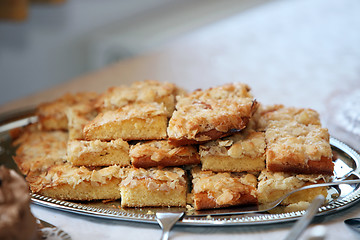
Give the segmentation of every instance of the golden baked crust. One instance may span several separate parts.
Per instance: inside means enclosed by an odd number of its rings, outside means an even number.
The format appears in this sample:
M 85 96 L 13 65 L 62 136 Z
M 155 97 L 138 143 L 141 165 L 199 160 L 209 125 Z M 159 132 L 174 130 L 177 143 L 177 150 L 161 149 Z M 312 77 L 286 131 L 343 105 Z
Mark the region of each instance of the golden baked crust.
M 176 95 L 182 94 L 183 90 L 179 89 L 175 84 L 165 82 L 163 83 L 158 81 L 150 80 L 134 82 L 131 86 L 126 86 L 112 87 L 107 90 L 98 100 L 96 105 L 97 109 L 101 112 L 118 109 L 127 105 L 137 103 L 142 103 L 155 102 L 160 104 L 164 104 L 165 109 L 168 117 L 170 117 L 175 107 L 175 99 Z
M 89 122 L 96 117 L 97 113 L 97 112 L 94 107 L 94 106 L 88 103 L 80 103 L 66 108 L 65 112 L 68 122 L 69 139 L 77 139 L 79 140 L 84 139 L 83 130 L 84 126 Z
M 186 206 L 186 192 L 187 186 L 184 169 L 176 168 L 165 168 L 160 170 L 155 168 L 146 169 L 138 168 L 140 169 L 132 168 L 127 171 L 127 177 L 120 183 L 121 195 L 121 203 L 122 207 L 132 207 L 155 206 Z
M 304 186 L 312 184 L 319 183 L 328 182 L 330 178 L 327 176 L 319 174 L 293 174 L 281 172 L 271 172 L 267 170 L 263 170 L 259 176 L 258 191 L 258 197 L 259 203 L 268 203 L 274 201 L 280 197 L 291 191 Z M 293 194 L 284 200 L 281 204 L 283 205 L 287 205 L 304 201 L 305 202 L 311 202 L 317 195 L 322 194 L 326 199 L 327 193 L 326 187 L 319 187 L 321 188 L 316 188 L 304 190 Z
M 125 141 L 121 139 L 118 139 L 107 142 L 103 142 L 99 140 L 90 141 L 76 140 L 72 140 L 68 142 L 67 153 L 68 161 L 77 166 L 112 166 L 110 165 L 126 166 L 130 165 L 129 148 L 129 144 Z
M 152 103 L 142 103 L 140 104 L 134 104 L 125 106 L 114 111 L 109 111 L 101 113 L 84 127 L 84 133 L 86 140 L 95 140 L 97 139 L 106 141 L 121 138 L 125 140 L 147 140 L 162 139 L 166 138 L 167 117 L 165 109 L 162 104 Z
M 226 173 L 215 173 L 211 171 L 201 171 L 196 167 L 192 172 L 193 178 L 192 182 L 193 184 L 194 206 L 196 210 L 227 207 L 231 206 L 247 204 L 257 204 L 257 194 L 256 190 L 257 180 L 255 176 L 251 174 L 239 174 L 224 172 Z
M 265 136 L 267 145 L 266 156 L 266 164 L 268 170 L 273 171 L 300 173 L 309 174 L 314 173 L 331 175 L 333 173 L 334 165 L 332 161 L 332 152 L 329 140 L 329 134 L 327 129 L 321 127 L 318 113 L 314 110 L 308 109 L 286 108 L 282 106 L 275 106 L 265 110 L 262 114 L 261 124 L 265 131 Z
M 251 172 L 260 171 L 265 168 L 265 152 L 266 146 L 264 133 L 255 131 L 255 130 L 247 128 L 241 132 L 225 138 L 209 142 L 199 146 L 199 151 L 202 164 L 202 170 L 220 171 L 239 172 L 247 171 Z
M 184 97 L 179 97 L 177 102 L 176 109 L 171 118 L 167 130 L 170 142 L 175 145 L 183 145 L 206 142 L 212 140 L 232 134 L 245 128 L 254 112 L 257 110 L 257 103 L 249 93 L 250 89 L 247 85 L 239 83 L 234 83 L 202 91 L 198 90 Z
M 64 164 L 51 167 L 48 171 L 39 175 L 33 174 L 28 175 L 26 179 L 29 183 L 32 192 L 46 196 L 64 200 L 87 200 L 85 201 L 101 199 L 120 199 L 120 192 L 118 188 L 119 183 L 120 183 L 125 170 L 116 165 L 100 169 L 93 170 L 83 167 L 75 167 L 70 164 Z
M 25 175 L 31 172 L 45 171 L 50 167 L 54 165 L 61 164 L 67 161 L 66 158 L 66 152 L 68 136 L 67 132 L 57 131 L 46 132 L 42 131 L 26 131 L 17 141 L 20 145 L 16 151 L 16 156 L 13 157 L 21 172 Z
M 84 93 L 71 94 L 69 93 L 51 102 L 40 104 L 37 109 L 36 114 L 38 116 L 38 120 L 40 124 L 40 128 L 43 130 L 68 130 L 68 122 L 65 111 L 70 106 L 80 103 L 88 103 L 92 104 L 98 96 L 98 94 L 93 92 L 82 92 Z
M 184 146 L 176 147 L 172 145 L 166 140 L 159 140 L 161 141 L 140 142 L 135 145 L 131 146 L 130 151 L 131 162 L 134 167 L 140 168 L 159 167 L 176 166 L 196 164 L 199 164 L 200 162 L 199 156 L 197 150 L 194 146 Z

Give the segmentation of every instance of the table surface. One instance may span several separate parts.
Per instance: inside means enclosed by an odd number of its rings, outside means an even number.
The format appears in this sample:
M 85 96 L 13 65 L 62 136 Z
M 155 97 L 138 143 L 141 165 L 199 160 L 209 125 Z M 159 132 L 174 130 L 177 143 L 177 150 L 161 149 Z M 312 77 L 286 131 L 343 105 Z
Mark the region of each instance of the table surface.
M 77 78 L 48 90 L 0 106 L 0 114 L 6 112 L 32 106 L 42 102 L 51 100 L 67 92 L 73 92 L 93 90 L 101 92 L 112 86 L 127 84 L 137 80 L 151 79 L 173 82 L 188 90 L 211 87 L 231 82 L 244 82 L 250 85 L 257 100 L 263 104 L 283 104 L 287 106 L 306 107 L 312 108 L 320 112 L 323 125 L 329 129 L 331 135 L 345 142 L 360 151 L 359 137 L 347 134 L 334 116 L 343 108 L 343 100 L 352 93 L 360 90 L 360 0 L 295 0 L 293 1 L 274 1 L 223 20 L 193 32 L 149 54 L 120 62 L 103 69 Z M 71 235 L 73 239 L 160 239 L 160 229 L 157 225 L 105 220 L 71 214 L 32 205 L 34 215 L 60 227 Z M 176 226 L 171 233 L 171 239 L 245 239 L 249 238 L 260 239 L 283 238 L 294 223 L 290 223 L 254 226 L 223 227 L 192 227 Z M 343 220 L 353 217 L 360 217 L 360 203 L 338 213 L 315 219 L 313 223 L 303 235 L 301 239 L 307 239 L 313 227 L 320 224 L 326 227 L 327 232 L 326 239 L 353 239 L 358 236 L 344 224 Z

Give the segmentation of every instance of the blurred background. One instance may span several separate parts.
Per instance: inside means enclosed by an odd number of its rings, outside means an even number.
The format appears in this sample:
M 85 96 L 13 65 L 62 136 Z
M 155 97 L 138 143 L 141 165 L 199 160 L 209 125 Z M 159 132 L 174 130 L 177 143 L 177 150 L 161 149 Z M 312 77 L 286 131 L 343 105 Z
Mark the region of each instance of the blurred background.
M 86 72 L 93 71 L 116 61 L 153 51 L 177 38 L 195 30 L 248 9 L 272 1 L 268 0 L 153 0 L 42 0 L 0 0 L 0 106 L 10 101 L 50 87 L 80 75 Z

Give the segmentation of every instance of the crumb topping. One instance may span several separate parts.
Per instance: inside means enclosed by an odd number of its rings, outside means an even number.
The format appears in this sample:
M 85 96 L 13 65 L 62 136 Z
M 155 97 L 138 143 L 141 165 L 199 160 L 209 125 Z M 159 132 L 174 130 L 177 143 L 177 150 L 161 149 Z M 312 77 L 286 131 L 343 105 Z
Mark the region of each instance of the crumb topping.
M 41 131 L 36 131 L 24 134 L 19 147 L 16 152 L 15 160 L 20 166 L 25 174 L 30 171 L 45 170 L 49 167 L 53 165 L 63 163 L 67 161 L 66 152 L 66 147 L 68 138 L 68 134 L 66 132 L 58 131 L 43 132 Z
M 230 202 L 235 198 L 239 198 L 239 194 L 246 192 L 251 192 L 249 193 L 256 197 L 256 190 L 257 180 L 255 176 L 251 174 L 232 174 L 227 172 L 225 173 L 216 173 L 209 171 L 204 171 L 196 172 L 196 170 L 193 174 L 193 190 L 195 194 L 203 192 L 207 192 L 210 197 L 215 199 L 216 203 L 220 205 L 226 204 Z
M 264 155 L 266 146 L 265 139 L 265 134 L 262 132 L 258 132 L 251 130 L 232 135 L 232 136 L 221 139 L 214 141 L 209 142 L 199 146 L 199 152 L 202 157 L 207 156 L 216 155 L 225 156 L 229 156 L 233 158 L 240 158 L 246 156 L 255 158 Z
M 190 139 L 197 139 L 197 134 L 215 129 L 220 132 L 227 132 L 233 129 L 242 129 L 246 127 L 247 122 L 257 108 L 257 102 L 254 100 L 249 92 L 250 88 L 244 84 L 228 84 L 223 86 L 202 91 L 200 90 L 194 92 L 186 96 L 178 98 L 176 109 L 169 123 L 168 134 L 170 138 L 179 139 L 183 137 Z M 212 140 L 207 136 L 203 136 L 199 138 L 200 141 Z
M 144 143 L 139 143 L 130 147 L 130 156 L 134 158 L 140 158 L 144 156 L 150 156 L 152 161 L 161 161 L 162 159 L 176 157 L 176 156 L 181 157 L 192 156 L 197 154 L 197 149 L 193 146 L 186 146 L 176 147 L 170 144 L 169 144 L 167 140 L 162 140 L 158 141 L 152 141 Z
M 285 120 L 294 121 L 302 125 L 321 125 L 319 115 L 316 111 L 311 109 L 305 108 L 285 107 L 282 105 L 274 105 L 263 108 L 260 112 L 260 123 L 259 123 L 262 128 L 265 128 L 274 121 L 280 121 Z
M 68 184 L 74 187 L 82 182 L 86 181 L 96 185 L 97 184 L 105 184 L 109 180 L 113 178 L 120 178 L 121 174 L 120 171 L 120 167 L 116 165 L 95 170 L 91 170 L 85 167 L 75 167 L 70 164 L 65 164 L 60 166 L 55 166 L 50 169 L 45 176 L 43 180 L 51 186 L 55 186 L 63 184 Z
M 140 184 L 142 184 L 141 180 L 145 181 L 146 185 L 149 190 L 168 191 L 172 189 L 176 189 L 179 185 L 184 186 L 186 183 L 184 170 L 180 168 L 169 168 L 159 169 L 155 168 L 145 169 L 140 168 L 136 169 L 137 168 L 132 168 L 127 172 L 127 176 L 121 183 L 122 186 L 125 186 L 130 188 L 134 188 Z
M 167 115 L 163 104 L 153 103 L 140 103 L 138 104 L 128 105 L 118 109 L 114 111 L 109 111 L 102 113 L 98 114 L 95 119 L 88 123 L 84 128 L 84 132 L 87 127 L 102 125 L 106 123 L 112 122 L 121 121 L 133 118 L 148 119 L 152 117 L 158 116 L 162 116 Z
M 319 174 L 291 174 L 280 172 L 271 172 L 264 169 L 259 176 L 258 192 L 265 196 L 269 196 L 274 189 L 279 190 L 285 190 L 290 191 L 302 187 L 305 183 L 309 182 L 313 183 L 317 183 L 320 181 L 329 181 L 329 177 Z
M 37 114 L 40 116 L 48 116 L 61 117 L 65 116 L 65 110 L 70 106 L 80 103 L 85 103 L 94 101 L 98 96 L 98 94 L 93 92 L 82 92 L 84 93 L 71 94 L 69 93 L 51 102 L 40 104 L 37 110 Z
M 169 116 L 173 112 L 175 104 L 175 96 L 181 92 L 175 84 L 164 82 L 164 83 L 156 81 L 150 80 L 134 82 L 131 86 L 122 86 L 109 88 L 107 92 L 102 95 L 97 103 L 97 108 L 102 111 L 113 110 L 123 107 L 127 105 L 137 103 L 141 103 L 156 102 L 164 105 Z
M 329 143 L 329 134 L 326 128 L 322 128 L 318 125 L 304 125 L 291 121 L 283 120 L 276 122 L 272 122 L 268 127 L 265 134 L 269 149 L 280 159 L 285 158 L 290 153 L 305 161 L 311 160 L 314 161 L 320 161 L 322 157 L 331 158 L 332 154 L 331 147 Z
M 129 151 L 129 144 L 125 141 L 121 139 L 118 139 L 107 142 L 105 142 L 98 140 L 90 141 L 76 140 L 72 140 L 68 142 L 68 146 L 67 151 L 69 156 L 72 155 L 78 157 L 85 153 L 100 153 L 110 148 L 125 151 Z

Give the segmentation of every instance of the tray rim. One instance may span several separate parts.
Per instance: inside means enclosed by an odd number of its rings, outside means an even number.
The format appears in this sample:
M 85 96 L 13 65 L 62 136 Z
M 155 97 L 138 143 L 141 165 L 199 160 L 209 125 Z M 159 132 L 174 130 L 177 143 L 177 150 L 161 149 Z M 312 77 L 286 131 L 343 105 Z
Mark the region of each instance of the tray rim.
M 30 193 L 32 203 L 41 206 L 65 212 L 99 218 L 124 221 L 133 222 L 157 224 L 155 214 L 148 214 L 130 213 L 95 207 L 89 207 L 78 203 L 60 200 L 47 197 L 36 194 Z M 292 221 L 294 221 L 304 215 L 305 211 L 296 211 L 296 212 L 273 214 L 265 214 L 261 213 L 223 216 L 213 216 L 201 217 L 185 215 L 176 225 L 195 226 L 239 226 L 263 224 L 271 224 Z M 342 199 L 337 200 L 319 208 L 319 211 L 316 216 L 328 215 L 350 207 L 360 200 L 360 190 L 359 188 Z M 11 124 L 11 117 L 15 120 L 20 120 L 23 124 L 37 121 L 34 118 L 34 108 L 19 111 L 17 116 L 15 110 L 9 114 L 0 114 L 0 129 L 6 129 L 6 125 Z M 330 145 L 340 150 L 352 159 L 357 166 L 352 171 L 360 175 L 360 155 L 352 148 L 340 140 L 330 137 Z M 0 131 L 1 134 L 5 131 Z

